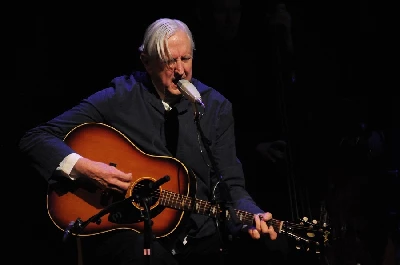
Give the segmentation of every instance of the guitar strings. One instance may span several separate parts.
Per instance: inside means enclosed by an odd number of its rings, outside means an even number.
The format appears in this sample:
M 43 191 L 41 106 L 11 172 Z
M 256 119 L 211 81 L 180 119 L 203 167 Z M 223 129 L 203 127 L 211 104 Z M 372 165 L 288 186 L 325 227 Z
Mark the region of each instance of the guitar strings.
M 221 208 L 215 205 L 210 202 L 190 197 L 170 191 L 157 189 L 149 194 L 152 198 L 159 199 L 162 206 L 171 206 L 177 209 L 190 210 L 196 209 L 198 213 L 202 213 L 202 214 L 216 217 L 217 214 L 221 213 Z M 304 229 L 304 225 L 290 222 L 288 221 L 282 221 L 274 218 L 268 221 L 276 228 L 280 228 L 281 224 L 283 224 L 292 228 Z M 245 211 L 239 210 L 235 210 L 237 217 L 248 224 L 252 224 L 254 219 L 254 214 Z M 145 185 L 138 183 L 133 189 L 139 189 Z M 229 218 L 231 216 L 226 216 Z

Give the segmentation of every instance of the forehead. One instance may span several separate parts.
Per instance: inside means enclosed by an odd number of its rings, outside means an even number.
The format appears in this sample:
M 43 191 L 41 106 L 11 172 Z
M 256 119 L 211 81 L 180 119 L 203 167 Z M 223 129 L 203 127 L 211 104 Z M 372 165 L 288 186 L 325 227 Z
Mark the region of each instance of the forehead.
M 184 31 L 178 31 L 170 37 L 167 42 L 168 42 L 168 47 L 170 51 L 173 56 L 180 56 L 185 54 L 192 53 L 192 48 L 190 39 Z

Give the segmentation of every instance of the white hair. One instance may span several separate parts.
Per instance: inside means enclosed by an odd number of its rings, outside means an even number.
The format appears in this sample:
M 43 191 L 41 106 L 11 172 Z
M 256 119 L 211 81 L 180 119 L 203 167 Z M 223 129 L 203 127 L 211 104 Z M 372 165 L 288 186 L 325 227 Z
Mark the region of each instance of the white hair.
M 147 27 L 144 36 L 142 45 L 139 47 L 139 51 L 143 52 L 147 54 L 152 58 L 158 58 L 162 60 L 168 60 L 172 59 L 168 46 L 168 39 L 178 31 L 182 31 L 186 33 L 191 43 L 192 51 L 195 50 L 194 40 L 191 32 L 187 25 L 183 22 L 176 19 L 162 18 L 155 21 Z

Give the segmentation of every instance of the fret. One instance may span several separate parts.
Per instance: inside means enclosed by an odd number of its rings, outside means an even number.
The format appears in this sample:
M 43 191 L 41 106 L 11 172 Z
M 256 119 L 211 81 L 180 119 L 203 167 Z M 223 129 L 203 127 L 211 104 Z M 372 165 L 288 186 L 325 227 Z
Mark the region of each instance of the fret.
M 210 213 L 213 214 L 211 215 L 215 217 L 218 213 L 218 211 L 217 213 L 218 209 L 217 206 L 213 205 L 215 206 L 212 206 Z
M 218 205 L 212 204 L 209 202 L 193 198 L 183 195 L 168 191 L 163 190 L 160 194 L 160 204 L 165 206 L 180 210 L 192 210 L 192 206 L 194 205 L 194 212 L 197 213 L 213 217 L 217 217 L 218 214 L 222 213 Z M 253 214 L 251 213 L 240 210 L 234 210 L 237 217 L 243 224 L 248 225 L 253 225 Z M 282 222 L 275 219 L 271 219 L 270 222 L 273 227 L 279 231 L 281 230 Z M 233 219 L 228 210 L 224 210 L 225 218 L 229 220 Z

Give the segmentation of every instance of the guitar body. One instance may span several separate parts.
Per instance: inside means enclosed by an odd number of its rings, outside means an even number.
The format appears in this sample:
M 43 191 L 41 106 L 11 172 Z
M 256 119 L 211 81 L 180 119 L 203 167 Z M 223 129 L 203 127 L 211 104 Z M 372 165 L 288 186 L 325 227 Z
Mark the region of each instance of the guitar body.
M 176 240 L 185 228 L 185 224 L 191 213 L 204 215 L 214 218 L 222 217 L 229 222 L 233 217 L 230 211 L 221 209 L 217 204 L 195 198 L 196 178 L 194 173 L 190 171 L 178 160 L 172 157 L 164 156 L 155 156 L 144 153 L 119 131 L 112 127 L 99 123 L 87 123 L 76 127 L 70 131 L 64 140 L 71 148 L 84 157 L 116 167 L 122 171 L 133 175 L 132 181 L 126 193 L 122 194 L 112 190 L 101 188 L 89 178 L 81 177 L 73 181 L 65 177 L 61 177 L 56 183 L 48 186 L 47 203 L 47 209 L 51 220 L 60 230 L 79 236 L 90 236 L 121 229 L 129 229 L 141 233 L 145 232 L 146 217 L 150 218 L 152 222 L 151 230 L 156 238 L 166 237 L 170 240 Z M 308 246 L 304 249 L 310 249 L 310 245 L 316 245 L 320 254 L 320 248 L 327 245 L 331 235 L 329 226 L 325 223 L 321 225 L 316 222 L 311 222 L 304 218 L 300 224 L 272 219 L 268 221 L 278 233 L 282 233 L 296 239 L 296 242 L 303 242 Z M 249 226 L 253 225 L 254 214 L 233 208 L 234 215 L 245 225 Z M 81 226 L 78 230 L 71 229 L 72 222 Z M 166 179 L 166 182 L 159 182 Z
M 131 229 L 140 233 L 144 231 L 143 205 L 140 200 L 127 200 L 136 194 L 143 196 L 148 186 L 163 177 L 168 175 L 170 180 L 160 186 L 152 196 L 149 205 L 151 216 L 153 222 L 152 231 L 156 237 L 163 237 L 169 235 L 178 230 L 181 223 L 185 221 L 189 212 L 178 209 L 169 208 L 161 205 L 159 196 L 164 189 L 176 194 L 191 198 L 195 196 L 196 185 L 195 178 L 181 162 L 174 158 L 166 156 L 154 156 L 144 153 L 119 131 L 107 125 L 96 123 L 88 123 L 75 128 L 68 134 L 64 140 L 75 152 L 87 158 L 114 166 L 122 171 L 133 175 L 132 183 L 126 194 L 120 194 L 114 191 L 101 189 L 86 178 L 79 178 L 73 182 L 67 179 L 48 186 L 47 203 L 48 214 L 55 225 L 62 230 L 66 229 L 70 223 L 78 218 L 85 221 L 106 209 L 112 204 L 126 201 L 112 211 L 102 216 L 100 223 L 90 222 L 77 236 L 88 236 L 120 229 Z

